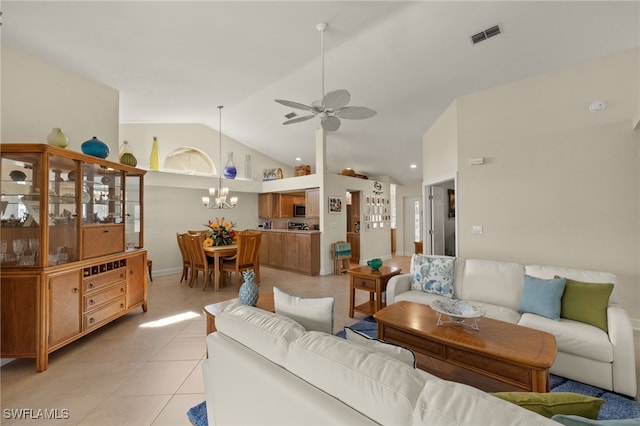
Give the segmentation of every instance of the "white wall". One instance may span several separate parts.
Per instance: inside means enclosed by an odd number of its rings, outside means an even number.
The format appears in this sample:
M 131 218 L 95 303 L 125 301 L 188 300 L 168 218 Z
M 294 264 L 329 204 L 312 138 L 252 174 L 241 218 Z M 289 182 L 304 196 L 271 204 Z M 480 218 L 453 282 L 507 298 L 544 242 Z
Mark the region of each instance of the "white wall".
M 631 124 L 638 105 L 639 48 L 458 98 L 456 103 L 457 123 L 452 123 L 449 109 L 438 124 L 452 134 L 457 131 L 457 168 L 458 238 L 459 256 L 555 265 L 613 272 L 619 277 L 619 292 L 622 303 L 632 318 L 640 319 L 640 274 L 638 261 L 640 254 L 639 203 L 640 171 L 638 155 L 640 134 Z M 425 136 L 425 158 L 438 156 L 429 132 Z M 587 108 L 595 99 L 607 102 L 606 111 L 590 113 Z M 468 159 L 483 156 L 487 164 L 470 167 Z M 483 225 L 483 235 L 471 234 L 472 225 Z M 425 169 L 425 181 L 429 180 L 432 173 Z
M 70 141 L 67 149 L 81 152 L 81 143 L 95 136 L 110 146 L 111 151 L 108 160 L 117 161 L 118 155 L 118 132 L 119 92 L 109 87 L 65 71 L 18 51 L 2 46 L 2 66 L 1 84 L 2 119 L 1 138 L 2 142 L 46 143 L 47 136 L 54 127 L 61 127 Z

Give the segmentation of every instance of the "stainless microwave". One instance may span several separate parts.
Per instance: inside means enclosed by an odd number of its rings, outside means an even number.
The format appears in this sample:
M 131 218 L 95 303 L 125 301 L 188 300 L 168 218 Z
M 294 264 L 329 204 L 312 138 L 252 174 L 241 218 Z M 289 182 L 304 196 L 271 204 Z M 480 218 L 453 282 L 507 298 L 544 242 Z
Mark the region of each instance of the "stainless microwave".
M 306 207 L 305 205 L 295 204 L 293 206 L 293 216 L 296 217 L 305 217 L 306 215 Z

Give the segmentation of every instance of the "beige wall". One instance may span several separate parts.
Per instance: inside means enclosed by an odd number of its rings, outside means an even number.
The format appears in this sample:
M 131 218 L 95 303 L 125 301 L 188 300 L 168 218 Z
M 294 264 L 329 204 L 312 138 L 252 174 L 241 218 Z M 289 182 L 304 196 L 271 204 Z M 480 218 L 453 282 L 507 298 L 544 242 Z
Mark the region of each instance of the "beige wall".
M 119 95 L 117 90 L 60 69 L 30 56 L 3 46 L 2 51 L 2 92 L 1 96 L 2 108 L 2 119 L 1 138 L 2 142 L 15 142 L 46 143 L 47 136 L 54 127 L 60 127 L 71 141 L 67 149 L 80 152 L 81 143 L 96 136 L 110 146 L 111 152 L 108 159 L 117 162 L 118 146 Z
M 457 125 L 446 113 L 438 124 L 457 134 L 457 203 L 459 256 L 555 265 L 613 272 L 619 277 L 621 302 L 633 319 L 640 321 L 640 259 L 639 160 L 640 132 L 632 129 L 632 121 L 638 106 L 639 49 L 635 49 L 462 97 L 457 100 Z M 607 102 L 606 110 L 599 113 L 589 113 L 588 106 L 597 99 Z M 485 156 L 486 164 L 477 166 L 469 166 L 468 159 Z M 471 234 L 473 225 L 483 226 L 483 235 Z M 423 155 L 437 157 L 437 151 L 430 150 Z M 431 147 L 429 138 L 425 138 L 425 151 Z M 431 175 L 425 167 L 425 182 Z

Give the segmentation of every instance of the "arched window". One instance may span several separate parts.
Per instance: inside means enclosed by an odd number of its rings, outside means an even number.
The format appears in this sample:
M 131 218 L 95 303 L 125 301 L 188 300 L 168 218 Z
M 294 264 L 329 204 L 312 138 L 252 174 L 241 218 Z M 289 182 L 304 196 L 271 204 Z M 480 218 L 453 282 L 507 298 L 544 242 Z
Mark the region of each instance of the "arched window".
M 217 174 L 215 165 L 209 156 L 205 153 L 198 149 L 189 147 L 180 147 L 172 152 L 165 158 L 164 165 L 164 170 L 170 171 L 168 170 L 185 173 L 196 174 L 213 175 Z

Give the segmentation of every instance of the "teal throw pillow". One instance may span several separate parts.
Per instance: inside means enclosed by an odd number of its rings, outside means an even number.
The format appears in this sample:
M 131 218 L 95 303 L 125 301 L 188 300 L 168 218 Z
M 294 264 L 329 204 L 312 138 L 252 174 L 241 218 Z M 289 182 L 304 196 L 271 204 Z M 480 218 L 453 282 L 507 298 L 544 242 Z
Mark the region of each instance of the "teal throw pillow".
M 562 296 L 565 288 L 566 278 L 544 279 L 525 275 L 524 284 L 520 305 L 518 311 L 521 313 L 531 313 L 546 317 L 558 321 L 560 318 Z
M 414 255 L 412 267 L 413 280 L 412 281 L 412 290 L 418 290 L 450 298 L 453 297 L 454 289 L 453 285 L 454 275 L 455 258 L 437 257 Z
M 551 419 L 565 426 L 636 426 L 640 425 L 640 418 L 630 419 L 594 420 L 575 415 L 555 414 Z

